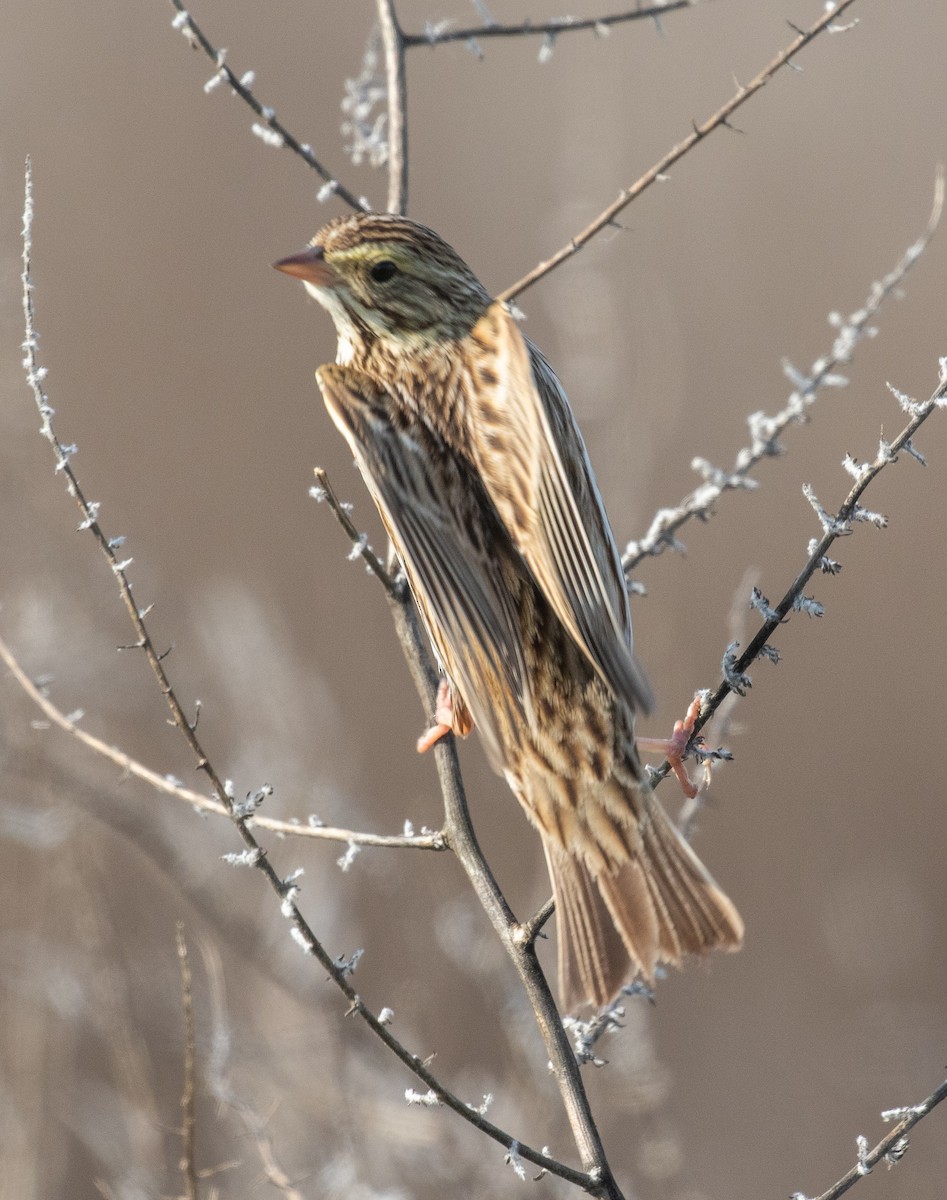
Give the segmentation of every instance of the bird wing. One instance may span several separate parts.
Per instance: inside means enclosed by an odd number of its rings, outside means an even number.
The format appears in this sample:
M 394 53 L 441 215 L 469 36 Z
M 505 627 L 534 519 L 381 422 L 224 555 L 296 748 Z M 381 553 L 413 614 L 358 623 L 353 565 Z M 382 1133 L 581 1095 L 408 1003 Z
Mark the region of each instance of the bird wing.
M 617 550 L 580 433 L 560 383 L 540 353 L 524 339 L 503 304 L 495 301 L 472 330 L 471 385 L 468 414 L 471 451 L 485 486 L 506 529 L 552 608 L 608 687 L 635 708 L 649 711 L 653 703 L 649 686 L 632 654 L 631 625 L 625 580 Z
M 371 378 L 350 367 L 331 365 L 318 369 L 317 379 L 331 417 L 348 443 L 400 557 L 439 659 L 474 717 L 492 760 L 501 769 L 505 736 L 499 725 L 505 710 L 507 724 L 516 712 L 520 721 L 529 707 L 521 640 L 508 581 L 502 580 L 497 557 L 490 553 L 490 536 L 482 536 L 483 518 L 494 519 L 487 501 L 468 463 L 428 429 L 396 420 L 397 405 Z M 479 502 L 480 513 L 470 511 Z M 482 701 L 487 695 L 493 708 Z

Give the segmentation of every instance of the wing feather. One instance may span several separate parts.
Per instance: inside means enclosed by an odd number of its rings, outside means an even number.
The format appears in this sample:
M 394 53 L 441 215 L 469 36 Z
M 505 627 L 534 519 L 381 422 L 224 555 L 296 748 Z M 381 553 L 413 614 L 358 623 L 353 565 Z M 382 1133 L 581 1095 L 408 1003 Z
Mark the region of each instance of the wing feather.
M 626 587 L 620 559 L 582 439 L 561 385 L 541 354 L 525 340 L 503 305 L 495 301 L 472 330 L 474 386 L 470 390 L 471 451 L 482 479 L 502 521 L 551 607 L 610 689 L 636 709 L 651 710 L 651 690 L 632 653 L 631 623 Z
M 476 503 L 472 468 L 443 443 L 420 445 L 421 430 L 396 427 L 392 400 L 367 376 L 351 368 L 333 365 L 320 368 L 316 375 L 331 417 L 346 439 L 402 561 L 440 662 L 471 712 L 495 764 L 503 766 L 502 709 L 517 710 L 520 721 L 529 707 L 521 640 L 508 584 L 504 584 L 497 562 L 476 539 L 470 518 L 465 519 L 465 506 Z M 430 430 L 423 437 L 437 438 Z

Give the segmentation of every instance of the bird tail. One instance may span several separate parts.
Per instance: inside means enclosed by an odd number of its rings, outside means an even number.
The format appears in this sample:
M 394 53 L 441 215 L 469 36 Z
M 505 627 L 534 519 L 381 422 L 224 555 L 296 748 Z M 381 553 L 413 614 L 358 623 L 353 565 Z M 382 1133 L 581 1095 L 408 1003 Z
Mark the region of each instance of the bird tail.
M 686 954 L 703 955 L 714 949 L 736 951 L 742 943 L 744 928 L 738 912 L 667 817 L 657 800 L 642 788 L 635 797 L 639 840 L 636 852 L 619 864 L 590 866 L 578 847 L 570 847 L 572 853 L 545 835 L 543 839 L 558 916 L 559 997 L 563 1012 L 572 1012 L 586 1004 L 605 1006 L 635 975 L 653 983 L 657 963 L 679 965 Z

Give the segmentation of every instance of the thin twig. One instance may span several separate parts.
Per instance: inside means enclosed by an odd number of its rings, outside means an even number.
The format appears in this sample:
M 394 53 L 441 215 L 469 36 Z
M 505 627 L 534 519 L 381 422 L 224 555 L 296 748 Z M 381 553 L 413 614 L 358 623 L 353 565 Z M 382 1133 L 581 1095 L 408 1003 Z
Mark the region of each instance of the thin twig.
M 600 33 L 623 23 L 644 19 L 658 20 L 668 13 L 697 5 L 702 0 L 665 0 L 667 2 L 641 6 L 626 12 L 602 15 L 596 18 L 577 19 L 567 16 L 534 23 L 528 20 L 518 24 L 504 24 L 494 23 L 454 29 L 430 23 L 424 33 L 403 35 L 406 47 L 433 46 L 449 43 L 477 41 L 484 38 L 498 38 L 522 36 L 558 36 L 562 34 L 591 30 Z
M 181 1100 L 182 1118 L 182 1156 L 180 1162 L 187 1200 L 199 1200 L 198 1175 L 195 1163 L 195 1042 L 191 982 L 191 974 L 183 922 L 178 922 L 176 928 L 177 951 L 180 965 L 185 1046 L 184 1063 L 184 1080 Z
M 898 395 L 903 408 L 911 414 L 911 419 L 892 442 L 882 440 L 875 460 L 869 464 L 858 465 L 847 459 L 845 464 L 857 480 L 835 515 L 831 516 L 823 510 L 808 486 L 802 489 L 819 516 L 823 531 L 822 539 L 810 542 L 810 554 L 805 564 L 774 609 L 755 589 L 753 605 L 764 614 L 764 623 L 741 655 L 736 655 L 737 646 L 730 645 L 724 657 L 724 678 L 712 694 L 705 698 L 700 715 L 695 723 L 691 744 L 730 692 L 743 693 L 751 684 L 746 670 L 763 654 L 774 655 L 768 641 L 794 608 L 819 615 L 820 607 L 803 594 L 805 586 L 815 572 L 837 573 L 838 565 L 827 557 L 829 550 L 838 538 L 852 534 L 854 523 L 867 522 L 883 527 L 887 519 L 860 507 L 859 501 L 870 483 L 903 452 L 923 461 L 912 440 L 917 431 L 936 409 L 947 406 L 947 358 L 940 360 L 940 382 L 929 399 L 920 403 Z M 657 782 L 668 774 L 670 766 L 666 760 L 653 774 L 653 781 Z
M 856 1165 L 832 1186 L 814 1200 L 836 1200 L 846 1192 L 883 1160 L 890 1166 L 899 1162 L 908 1149 L 907 1133 L 939 1104 L 947 1098 L 947 1079 L 928 1098 L 919 1104 L 905 1109 L 892 1110 L 891 1114 L 881 1114 L 887 1120 L 896 1115 L 903 1115 L 897 1125 L 872 1149 L 868 1151 L 866 1139 L 858 1139 L 859 1150 Z M 807 1200 L 799 1193 L 795 1193 L 792 1200 Z
M 518 1156 L 596 1196 L 620 1200 L 618 1191 L 602 1191 L 599 1180 L 586 1172 L 578 1171 L 518 1141 L 443 1086 L 418 1056 L 413 1054 L 393 1035 L 384 1020 L 367 1008 L 350 981 L 353 966 L 331 957 L 298 906 L 299 885 L 280 877 L 250 826 L 255 805 L 267 789 L 248 796 L 245 803 L 235 801 L 233 790 L 217 772 L 197 736 L 195 724 L 189 723 L 145 624 L 145 616 L 134 601 L 126 570 L 128 562 L 117 562 L 114 550 L 118 543 L 107 538 L 98 521 L 99 504 L 87 501 L 69 461 L 75 447 L 63 447 L 53 429 L 53 410 L 42 386 L 47 370 L 38 364 L 31 274 L 33 199 L 31 162 L 27 159 L 26 165 L 23 243 L 24 370 L 41 417 L 40 433 L 53 445 L 57 470 L 66 476 L 68 492 L 76 501 L 82 515 L 80 529 L 90 529 L 118 582 L 121 598 L 136 631 L 138 648 L 143 649 L 176 725 L 196 758 L 197 769 L 205 773 L 218 798 L 222 801 L 247 851 L 243 861 L 260 871 L 280 903 L 280 910 L 289 923 L 292 936 L 307 955 L 313 956 L 348 1001 L 347 1015 L 358 1015 L 367 1026 L 430 1092 L 437 1103 L 444 1104 L 510 1152 L 515 1148 Z
M 218 76 L 260 118 L 269 136 L 264 139 L 272 144 L 287 148 L 299 157 L 324 180 L 325 184 L 319 195 L 322 200 L 333 194 L 354 210 L 368 211 L 370 207 L 366 200 L 357 197 L 316 157 L 308 144 L 300 143 L 276 117 L 273 109 L 262 104 L 256 97 L 247 81 L 248 75 L 239 76 L 226 64 L 225 51 L 215 48 L 187 10 L 181 0 L 169 0 L 177 13 L 173 24 L 186 38 L 192 46 L 199 47 L 215 65 Z
M 697 830 L 697 820 L 707 801 L 707 794 L 712 784 L 713 776 L 721 761 L 715 757 L 709 757 L 703 764 L 702 776 L 694 796 L 686 798 L 677 814 L 676 824 L 684 839 L 691 842 Z M 759 573 L 757 568 L 751 567 L 746 569 L 733 594 L 727 624 L 728 644 L 745 641 L 750 613 L 746 598 L 758 581 Z M 704 726 L 705 744 L 720 746 L 728 742 L 732 727 L 734 712 L 741 697 L 733 691 L 721 704 L 711 720 Z
M 597 234 L 612 223 L 618 214 L 655 182 L 663 178 L 668 169 L 717 128 L 728 125 L 730 116 L 757 92 L 782 68 L 788 65 L 797 53 L 823 32 L 831 27 L 854 0 L 841 0 L 805 30 L 800 30 L 792 42 L 782 51 L 748 84 L 742 87 L 714 114 L 700 125 L 695 124 L 691 134 L 672 148 L 652 167 L 605 209 L 567 244 L 546 260 L 540 263 L 496 298 L 508 302 L 521 294 L 581 249 Z
M 786 372 L 797 386 L 782 410 L 771 417 L 757 411 L 747 419 L 753 441 L 737 453 L 732 471 L 717 470 L 699 459 L 692 465 L 705 476 L 705 481 L 683 498 L 676 507 L 659 509 L 643 538 L 628 543 L 621 558 L 626 575 L 632 573 L 645 557 L 659 555 L 667 549 L 684 549 L 676 537 L 677 532 L 694 517 L 710 518 L 716 502 L 725 491 L 754 488 L 758 485 L 749 475 L 763 459 L 780 455 L 783 449 L 779 439 L 790 425 L 804 422 L 822 387 L 843 385 L 847 380 L 837 374 L 839 367 L 850 362 L 856 346 L 871 330 L 870 324 L 887 298 L 898 291 L 908 272 L 923 253 L 936 230 L 942 215 L 944 199 L 944 173 L 942 168 L 937 172 L 933 205 L 925 230 L 888 274 L 873 283 L 864 304 L 845 319 L 836 316 L 833 322 L 837 331 L 830 351 L 816 360 L 805 378 L 787 363 Z
M 321 467 L 315 467 L 314 472 L 317 483 L 312 493 L 319 502 L 325 502 L 351 541 L 352 547 L 351 556 L 361 557 L 370 571 L 381 583 L 388 595 L 399 598 L 405 594 L 406 586 L 403 579 L 391 575 L 368 543 L 367 535 L 357 529 L 349 514 L 350 506 L 339 500 L 331 485 L 326 470 Z
M 88 748 L 117 765 L 125 773 L 141 779 L 156 790 L 173 797 L 200 811 L 217 816 L 230 817 L 227 808 L 220 802 L 188 788 L 170 776 L 157 773 L 126 753 L 83 730 L 75 719 L 65 714 L 53 703 L 27 674 L 4 639 L 0 636 L 0 658 L 26 695 L 33 701 L 49 720 Z M 319 839 L 382 848 L 409 848 L 441 851 L 447 849 L 444 837 L 440 831 L 398 835 L 382 835 L 320 824 L 311 817 L 305 824 L 298 820 L 282 820 L 255 814 L 246 820 L 250 827 L 268 830 L 281 836 Z
M 407 88 L 405 65 L 405 37 L 398 22 L 394 0 L 377 0 L 377 8 L 385 56 L 388 120 L 388 195 L 387 206 L 389 212 L 403 215 L 407 212 L 408 198 L 408 155 Z

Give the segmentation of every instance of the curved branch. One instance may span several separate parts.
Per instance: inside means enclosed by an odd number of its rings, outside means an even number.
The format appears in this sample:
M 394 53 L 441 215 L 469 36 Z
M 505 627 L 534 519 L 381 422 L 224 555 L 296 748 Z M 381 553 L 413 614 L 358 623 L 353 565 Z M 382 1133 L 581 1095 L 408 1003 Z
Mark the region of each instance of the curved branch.
M 49 720 L 88 748 L 117 765 L 125 773 L 142 780 L 158 791 L 171 796 L 202 812 L 217 816 L 229 817 L 228 809 L 221 803 L 184 786 L 167 775 L 162 776 L 119 749 L 88 733 L 50 701 L 29 677 L 5 641 L 0 636 L 0 658 L 26 695 L 36 704 Z M 373 847 L 443 850 L 447 848 L 443 834 L 438 832 L 416 835 L 380 835 L 338 827 L 310 824 L 255 815 L 247 819 L 249 825 L 285 836 L 327 840 Z
M 831 29 L 841 15 L 855 0 L 840 0 L 807 29 L 798 31 L 797 37 L 782 51 L 747 85 L 742 87 L 715 113 L 700 125 L 695 124 L 692 133 L 672 148 L 655 164 L 570 241 L 548 259 L 540 263 L 517 282 L 498 295 L 497 300 L 508 301 L 514 299 L 584 247 L 591 239 L 614 221 L 618 214 L 655 182 L 663 178 L 667 170 L 716 129 L 729 124 L 729 118 L 782 68 L 791 64 L 792 57 L 827 29 Z

